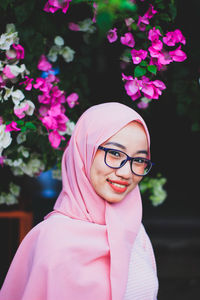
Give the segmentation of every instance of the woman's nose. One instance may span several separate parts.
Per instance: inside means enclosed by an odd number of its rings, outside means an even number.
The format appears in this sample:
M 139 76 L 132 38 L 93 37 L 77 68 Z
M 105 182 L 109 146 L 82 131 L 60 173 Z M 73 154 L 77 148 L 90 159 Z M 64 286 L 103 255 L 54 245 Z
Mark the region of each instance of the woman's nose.
M 131 178 L 129 177 L 133 175 L 131 174 L 133 174 L 131 170 L 130 163 L 128 160 L 123 166 L 118 169 L 116 169 L 116 175 L 124 178 Z

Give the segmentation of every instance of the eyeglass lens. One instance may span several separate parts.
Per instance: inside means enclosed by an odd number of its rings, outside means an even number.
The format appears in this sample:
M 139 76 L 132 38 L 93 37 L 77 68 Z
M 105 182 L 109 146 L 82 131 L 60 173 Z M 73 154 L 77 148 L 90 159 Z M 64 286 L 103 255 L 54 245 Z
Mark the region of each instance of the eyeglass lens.
M 111 167 L 114 168 L 119 168 L 123 166 L 127 161 L 127 157 L 126 153 L 116 150 L 108 150 L 106 154 L 106 164 Z M 135 157 L 131 162 L 131 168 L 134 173 L 138 175 L 146 175 L 150 169 L 151 167 L 151 162 L 148 160 L 144 158 L 140 157 Z

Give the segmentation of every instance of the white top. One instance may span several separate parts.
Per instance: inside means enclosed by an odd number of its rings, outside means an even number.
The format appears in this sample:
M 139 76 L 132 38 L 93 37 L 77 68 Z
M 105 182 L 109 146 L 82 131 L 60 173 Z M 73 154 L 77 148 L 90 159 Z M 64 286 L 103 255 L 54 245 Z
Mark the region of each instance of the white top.
M 134 244 L 132 250 L 129 267 L 128 281 L 124 300 L 156 300 L 158 291 L 158 282 L 155 259 L 152 246 L 148 236 L 145 230 L 143 225 L 141 225 L 140 231 L 139 231 Z

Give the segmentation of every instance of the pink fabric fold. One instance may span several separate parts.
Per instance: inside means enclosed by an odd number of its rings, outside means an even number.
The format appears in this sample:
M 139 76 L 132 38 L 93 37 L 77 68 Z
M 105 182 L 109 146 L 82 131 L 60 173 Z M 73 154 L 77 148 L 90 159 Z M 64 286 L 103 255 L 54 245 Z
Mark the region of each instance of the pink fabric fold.
M 122 202 L 111 204 L 97 195 L 90 183 L 90 168 L 98 147 L 109 138 L 130 122 L 136 120 L 143 124 L 150 147 L 149 134 L 145 123 L 139 114 L 125 105 L 115 102 L 110 102 L 91 107 L 81 116 L 76 125 L 69 144 L 64 153 L 62 163 L 62 177 L 63 187 L 54 207 L 54 211 L 47 216 L 44 221 L 31 230 L 22 243 L 13 261 L 0 294 L 0 300 L 56 300 L 72 299 L 103 300 L 123 300 L 127 283 L 129 262 L 132 248 L 137 234 L 141 226 L 142 210 L 141 198 L 138 186 L 125 197 Z

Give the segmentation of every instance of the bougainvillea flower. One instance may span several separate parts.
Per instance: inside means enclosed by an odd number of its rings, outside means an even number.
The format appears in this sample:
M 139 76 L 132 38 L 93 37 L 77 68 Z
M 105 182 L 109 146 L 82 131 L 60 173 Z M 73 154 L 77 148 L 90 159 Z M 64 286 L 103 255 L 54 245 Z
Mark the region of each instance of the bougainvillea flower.
M 52 69 L 52 66 L 47 59 L 45 55 L 41 55 L 39 60 L 37 68 L 42 71 L 48 71 Z
M 19 44 L 14 44 L 12 45 L 16 52 L 16 58 L 19 59 L 24 59 L 24 48 Z
M 71 22 L 68 24 L 68 28 L 72 31 L 79 31 L 80 30 L 80 26 L 78 24 Z
M 39 89 L 41 91 L 46 93 L 50 91 L 49 90 L 52 88 L 52 84 L 47 82 L 46 80 L 40 77 L 39 77 L 36 79 L 36 83 L 33 85 L 35 89 Z
M 120 38 L 121 43 L 125 45 L 133 48 L 135 45 L 135 41 L 133 35 L 130 33 L 125 33 L 125 35 Z
M 57 123 L 56 119 L 52 116 L 47 115 L 47 117 L 46 115 L 43 119 L 42 117 L 42 122 L 45 127 L 49 130 L 51 129 L 52 130 L 57 129 Z
M 176 50 L 172 51 L 169 51 L 169 53 L 173 61 L 180 62 L 184 61 L 187 57 L 186 53 L 181 50 L 181 46 L 179 46 Z
M 97 3 L 94 2 L 93 4 L 94 12 L 92 20 L 93 23 L 96 23 L 96 19 L 98 6 Z
M 137 25 L 138 27 L 141 31 L 145 31 L 146 30 L 146 26 L 149 24 L 149 20 L 147 16 L 143 15 L 145 16 L 140 16 L 138 17 L 138 21 Z
M 6 128 L 5 131 L 10 131 L 8 132 L 13 131 L 20 131 L 21 129 L 17 127 L 17 123 L 13 121 L 9 124 L 5 126 L 7 127 Z
M 65 13 L 66 13 L 69 7 L 69 3 L 73 0 L 47 0 L 49 1 L 45 4 L 44 9 L 44 11 L 53 13 L 60 9 L 62 9 L 62 12 Z
M 154 26 L 154 28 L 149 30 L 148 34 L 148 38 L 152 43 L 152 47 L 156 49 L 157 50 L 161 50 L 163 46 L 163 44 L 161 40 L 159 40 L 159 37 L 162 36 L 159 29 L 156 29 Z
M 24 88 L 29 91 L 32 89 L 33 84 L 32 83 L 34 79 L 32 78 L 27 77 L 29 76 L 25 76 L 25 78 L 26 80 L 22 82 L 19 83 L 19 85 L 25 84 L 23 85 L 27 86 Z
M 72 108 L 76 105 L 78 104 L 78 99 L 79 97 L 77 93 L 73 93 L 69 95 L 66 99 L 67 102 L 70 108 Z
M 110 43 L 111 43 L 115 42 L 118 38 L 117 33 L 117 28 L 112 28 L 114 29 L 110 29 L 107 34 L 107 38 Z
M 134 50 L 131 50 L 132 59 L 134 64 L 138 64 L 147 57 L 147 51 L 145 50 L 141 50 L 143 49 L 138 50 L 132 49 Z
M 3 70 L 3 74 L 8 78 L 11 79 L 16 77 L 11 71 L 11 69 L 9 65 L 6 65 Z
M 165 84 L 161 81 L 159 80 L 151 81 L 145 76 L 143 76 L 140 81 L 141 91 L 143 92 L 144 96 L 150 99 L 158 99 L 161 94 L 162 94 L 162 90 L 166 89 L 166 88 Z
M 133 76 L 126 76 L 123 74 L 122 73 L 122 78 L 125 80 L 127 80 L 124 87 L 125 87 L 126 93 L 130 96 L 133 101 L 137 99 L 141 96 L 140 89 L 139 80 L 136 78 L 131 77 Z
M 151 57 L 150 64 L 151 65 L 156 65 L 158 69 L 159 70 L 163 68 L 163 65 L 167 65 L 171 63 L 172 61 L 172 59 L 170 55 L 167 51 L 159 51 L 153 48 L 154 47 L 149 47 L 149 50 L 148 48 Z
M 150 4 L 149 8 L 145 14 L 145 16 L 149 19 L 151 19 L 157 12 L 154 8 L 152 4 Z
M 182 33 L 179 29 L 176 29 L 176 30 L 172 32 L 168 32 L 164 38 L 163 36 L 163 41 L 166 45 L 171 46 L 175 46 L 175 44 L 180 42 L 181 43 L 185 45 L 186 44 L 186 40 Z
M 28 103 L 24 101 L 22 102 L 18 105 L 14 107 L 14 114 L 20 119 L 24 118 L 25 116 L 25 112 L 28 111 L 29 107 Z
M 49 137 L 48 137 L 52 147 L 56 149 L 57 148 L 59 147 L 61 140 L 61 139 L 64 140 L 66 139 L 62 136 L 60 135 L 59 134 L 55 129 L 54 131 L 50 132 Z

